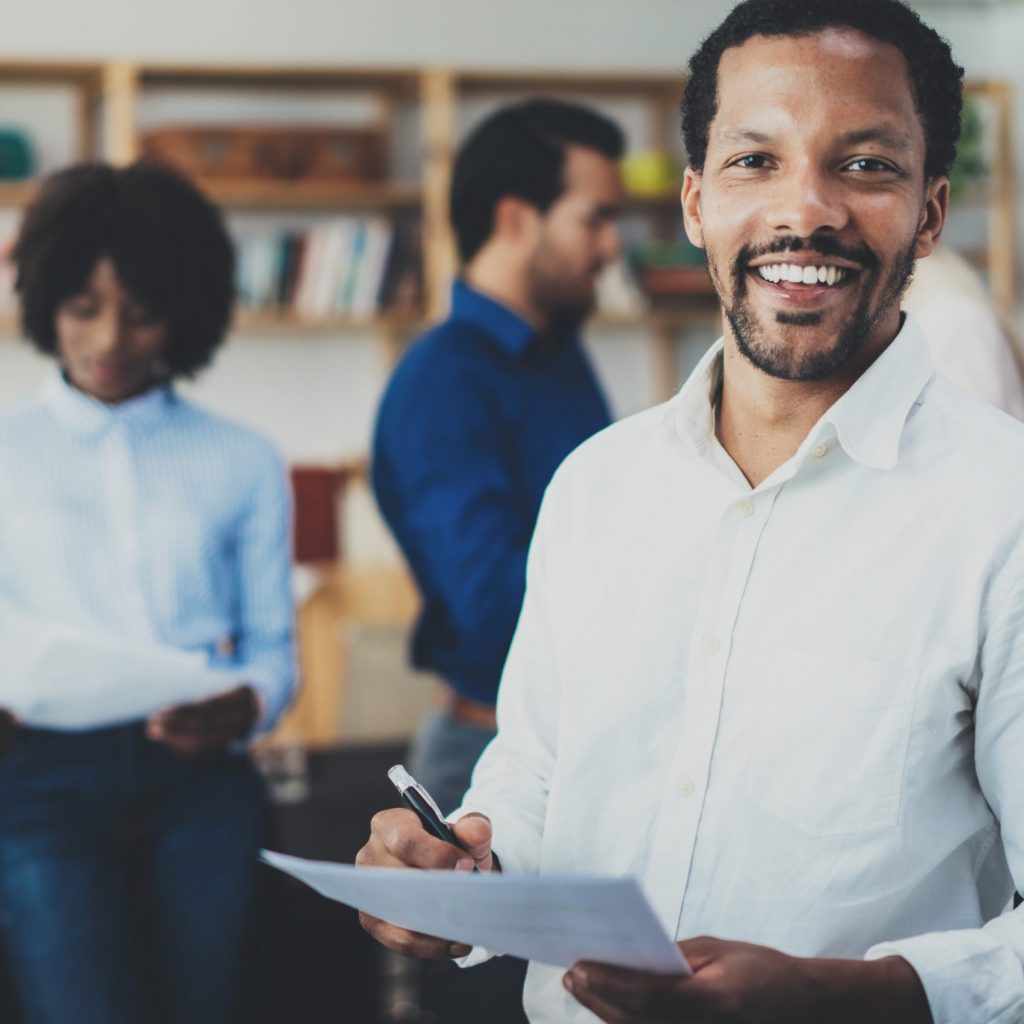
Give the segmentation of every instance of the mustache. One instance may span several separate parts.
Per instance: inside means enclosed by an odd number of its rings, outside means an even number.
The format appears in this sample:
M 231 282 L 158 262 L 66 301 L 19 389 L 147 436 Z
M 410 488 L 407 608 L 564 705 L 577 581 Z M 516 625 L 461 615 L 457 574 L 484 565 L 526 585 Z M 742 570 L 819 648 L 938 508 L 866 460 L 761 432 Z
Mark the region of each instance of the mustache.
M 770 255 L 793 252 L 809 251 L 842 259 L 856 264 L 868 270 L 876 270 L 880 265 L 880 260 L 867 245 L 845 245 L 832 236 L 823 234 L 804 237 L 793 235 L 780 237 L 767 244 L 757 246 L 749 245 L 743 247 L 738 254 L 734 266 L 736 272 L 741 272 L 751 261 Z

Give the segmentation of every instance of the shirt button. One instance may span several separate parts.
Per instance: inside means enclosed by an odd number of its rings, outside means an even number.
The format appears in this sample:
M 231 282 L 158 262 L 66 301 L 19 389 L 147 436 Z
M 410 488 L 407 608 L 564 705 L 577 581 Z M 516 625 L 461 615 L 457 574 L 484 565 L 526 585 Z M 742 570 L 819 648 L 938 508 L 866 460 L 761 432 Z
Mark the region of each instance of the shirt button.
M 714 654 L 719 650 L 720 646 L 718 638 L 713 635 L 707 635 L 703 641 L 703 649 L 708 654 Z
M 828 450 L 827 444 L 823 442 L 820 442 L 813 447 L 812 452 L 813 456 L 817 458 L 822 458 L 827 454 Z
M 738 511 L 745 517 L 751 517 L 754 513 L 754 506 L 752 502 L 744 500 L 737 507 Z
M 683 797 L 690 797 L 695 791 L 695 784 L 691 778 L 684 776 L 677 783 L 676 789 L 678 794 Z

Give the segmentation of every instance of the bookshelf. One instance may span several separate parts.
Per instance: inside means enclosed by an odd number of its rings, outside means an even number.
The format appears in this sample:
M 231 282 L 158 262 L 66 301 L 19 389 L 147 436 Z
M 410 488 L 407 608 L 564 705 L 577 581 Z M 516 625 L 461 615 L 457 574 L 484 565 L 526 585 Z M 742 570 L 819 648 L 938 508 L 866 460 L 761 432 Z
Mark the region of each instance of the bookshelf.
M 642 105 L 646 148 L 679 153 L 676 113 L 683 79 L 680 74 L 631 74 L 459 68 L 363 67 L 185 64 L 123 61 L 69 62 L 40 60 L 6 62 L 0 70 L 0 85 L 61 85 L 72 93 L 76 109 L 74 151 L 79 159 L 97 155 L 115 162 L 128 162 L 142 153 L 147 99 L 156 94 L 195 98 L 243 92 L 258 99 L 287 96 L 293 99 L 362 97 L 372 113 L 368 120 L 392 136 L 406 135 L 406 148 L 417 155 L 401 174 L 370 182 L 290 181 L 226 178 L 201 182 L 210 197 L 227 211 L 229 218 L 268 216 L 417 218 L 422 222 L 423 306 L 412 316 L 407 308 L 397 315 L 325 316 L 316 321 L 277 310 L 243 311 L 236 320 L 237 332 L 353 335 L 357 331 L 394 335 L 411 333 L 423 322 L 444 315 L 457 261 L 448 219 L 447 198 L 453 160 L 465 126 L 465 106 L 538 94 L 563 96 L 601 106 L 627 100 Z M 970 247 L 973 261 L 986 272 L 999 305 L 1010 312 L 1015 304 L 1015 241 L 1010 88 L 1006 81 L 969 81 L 967 96 L 990 109 L 991 173 L 958 201 L 962 207 L 982 207 L 987 223 L 987 238 Z M 679 310 L 603 314 L 591 325 L 599 331 L 614 328 L 644 330 L 662 351 L 656 363 L 671 371 L 676 333 L 715 316 L 710 293 L 682 299 Z M 626 216 L 646 219 L 661 236 L 679 227 L 678 194 L 674 189 L 653 195 L 628 196 Z M 32 198 L 33 183 L 0 183 L 0 208 L 18 209 Z M 652 381 L 651 400 L 663 398 L 678 384 L 678 372 Z M 2 313 L 0 333 L 11 333 L 15 320 Z

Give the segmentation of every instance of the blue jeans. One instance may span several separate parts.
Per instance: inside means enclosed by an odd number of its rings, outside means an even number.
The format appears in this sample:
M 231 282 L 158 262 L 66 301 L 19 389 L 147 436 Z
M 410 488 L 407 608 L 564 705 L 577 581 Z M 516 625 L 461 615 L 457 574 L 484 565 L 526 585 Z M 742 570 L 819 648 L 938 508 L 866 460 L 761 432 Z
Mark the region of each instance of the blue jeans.
M 0 763 L 0 940 L 6 950 L 27 1024 L 145 1024 L 224 1024 L 231 1019 L 238 988 L 264 821 L 261 783 L 245 757 L 229 756 L 214 762 L 190 763 L 145 738 L 139 725 L 77 733 L 25 730 Z

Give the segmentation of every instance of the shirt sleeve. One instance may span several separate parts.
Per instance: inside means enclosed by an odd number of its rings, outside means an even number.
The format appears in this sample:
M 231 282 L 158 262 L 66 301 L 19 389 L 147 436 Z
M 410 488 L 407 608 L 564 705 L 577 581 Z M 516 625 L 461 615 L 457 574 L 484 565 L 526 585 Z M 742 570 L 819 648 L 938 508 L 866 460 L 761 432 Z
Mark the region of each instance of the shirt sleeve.
M 255 688 L 260 699 L 262 713 L 255 731 L 264 732 L 272 728 L 289 703 L 295 689 L 294 612 L 291 583 L 291 500 L 286 468 L 277 453 L 270 449 L 263 460 L 241 522 L 237 542 L 238 631 L 236 639 L 235 667 L 241 678 Z
M 408 382 L 385 403 L 378 426 L 373 471 L 374 488 L 379 503 L 423 592 L 445 609 L 445 621 L 430 626 L 450 632 L 466 679 L 485 680 L 486 690 L 469 695 L 491 703 L 522 604 L 527 553 L 533 523 L 517 487 L 506 429 L 487 389 L 468 372 L 444 369 Z
M 867 952 L 868 959 L 899 955 L 912 965 L 922 981 L 935 1024 L 1020 1024 L 1024 1019 L 1024 906 L 1005 912 L 981 928 L 928 934 L 876 945 Z M 1004 853 L 1018 891 L 1024 891 L 1024 790 L 1021 754 L 1024 749 L 1024 574 L 1018 572 L 1011 590 L 991 622 L 982 644 L 981 676 L 975 709 L 975 766 L 981 789 L 999 823 Z

